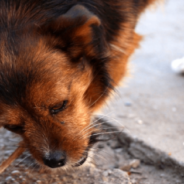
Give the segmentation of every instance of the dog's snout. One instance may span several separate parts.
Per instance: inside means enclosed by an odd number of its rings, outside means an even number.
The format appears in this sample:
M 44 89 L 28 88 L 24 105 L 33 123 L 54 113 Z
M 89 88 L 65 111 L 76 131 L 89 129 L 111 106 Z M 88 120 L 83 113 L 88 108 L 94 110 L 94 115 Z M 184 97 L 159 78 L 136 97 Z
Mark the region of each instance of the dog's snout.
M 44 164 L 52 168 L 55 168 L 64 166 L 66 163 L 66 153 L 62 151 L 54 151 L 56 152 L 51 152 L 48 157 L 47 155 L 44 159 L 43 157 Z

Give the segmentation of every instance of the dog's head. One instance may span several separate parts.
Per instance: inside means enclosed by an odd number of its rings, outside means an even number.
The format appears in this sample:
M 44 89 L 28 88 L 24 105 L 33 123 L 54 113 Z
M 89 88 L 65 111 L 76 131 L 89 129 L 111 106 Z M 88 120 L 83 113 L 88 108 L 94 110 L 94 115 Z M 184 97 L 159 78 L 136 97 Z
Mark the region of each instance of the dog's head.
M 107 87 L 108 75 L 103 71 L 105 62 L 98 65 L 97 61 L 101 53 L 99 45 L 103 42 L 98 34 L 101 32 L 100 21 L 97 17 L 82 6 L 78 5 L 70 8 L 66 13 L 39 26 L 31 24 L 16 30 L 5 29 L 1 33 L 0 54 L 0 125 L 13 132 L 20 134 L 23 138 L 27 147 L 33 156 L 39 163 L 44 164 L 52 168 L 64 166 L 72 166 L 82 164 L 86 159 L 90 144 L 90 136 L 97 130 L 91 124 L 91 116 L 94 110 L 98 105 L 99 98 L 103 99 Z

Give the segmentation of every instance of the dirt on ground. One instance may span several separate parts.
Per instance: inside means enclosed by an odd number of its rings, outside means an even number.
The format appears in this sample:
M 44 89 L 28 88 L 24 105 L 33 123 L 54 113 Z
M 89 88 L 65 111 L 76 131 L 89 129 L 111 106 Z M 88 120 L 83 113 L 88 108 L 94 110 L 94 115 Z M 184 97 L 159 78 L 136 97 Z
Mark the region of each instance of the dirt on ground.
M 184 184 L 184 176 L 172 167 L 166 167 L 167 163 L 154 164 L 156 163 L 150 161 L 151 157 L 155 157 L 152 159 L 157 161 L 158 157 L 151 155 L 150 157 L 151 148 L 148 148 L 144 154 L 144 148 L 136 149 L 135 148 L 142 145 L 138 142 L 134 142 L 112 127 L 108 125 L 103 125 L 103 129 L 104 131 L 102 137 L 104 141 L 98 143 L 92 148 L 93 152 L 93 159 L 87 165 L 80 168 L 73 168 L 72 170 L 64 171 L 61 170 L 51 171 L 47 169 L 40 168 L 38 164 L 31 157 L 27 151 L 11 165 L 5 172 L 0 175 L 0 184 L 61 184 L 130 184 Z M 1 161 L 8 158 L 8 157 L 16 148 L 17 143 L 20 141 L 20 138 L 8 131 L 1 129 L 0 132 L 0 155 Z M 138 152 L 142 151 L 143 158 L 142 159 Z M 167 162 L 171 162 L 166 160 L 165 160 Z M 101 118 L 100 121 L 102 124 Z

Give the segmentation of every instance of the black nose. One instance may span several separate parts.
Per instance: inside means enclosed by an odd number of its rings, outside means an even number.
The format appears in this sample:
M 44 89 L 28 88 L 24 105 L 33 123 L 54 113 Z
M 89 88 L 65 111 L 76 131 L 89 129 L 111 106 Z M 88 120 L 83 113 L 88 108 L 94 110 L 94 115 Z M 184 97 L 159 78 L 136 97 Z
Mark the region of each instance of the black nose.
M 66 164 L 66 156 L 65 152 L 59 151 L 54 151 L 56 152 L 51 152 L 48 157 L 47 155 L 43 160 L 45 165 L 46 165 L 52 168 L 55 168 L 63 166 Z

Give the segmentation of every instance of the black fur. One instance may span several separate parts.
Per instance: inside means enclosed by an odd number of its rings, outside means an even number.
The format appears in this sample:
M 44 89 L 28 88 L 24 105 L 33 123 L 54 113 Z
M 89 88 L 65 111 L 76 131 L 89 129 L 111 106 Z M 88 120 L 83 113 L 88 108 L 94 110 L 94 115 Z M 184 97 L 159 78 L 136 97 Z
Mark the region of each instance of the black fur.
M 133 29 L 135 26 L 135 22 L 132 18 L 132 13 L 135 17 L 139 17 L 137 13 L 139 8 L 145 6 L 148 2 L 148 0 L 79 0 L 8 0 L 0 0 L 0 43 L 5 42 L 7 54 L 18 56 L 19 54 L 19 43 L 23 41 L 22 35 L 24 34 L 24 30 L 27 29 L 26 34 L 30 36 L 35 29 L 42 29 L 44 26 L 49 24 L 64 14 L 72 7 L 77 4 L 83 5 L 88 10 L 99 18 L 101 22 L 100 27 L 93 26 L 93 40 L 91 44 L 93 45 L 96 52 L 96 57 L 90 57 L 86 58 L 93 68 L 95 80 L 99 80 L 101 84 L 102 92 L 106 92 L 108 95 L 108 88 L 112 88 L 112 80 L 107 71 L 106 66 L 110 58 L 103 56 L 109 43 L 116 40 L 120 29 L 124 29 L 121 25 L 122 23 L 131 22 Z M 24 95 L 27 84 L 34 80 L 36 71 L 36 66 L 32 66 L 33 70 L 25 71 L 27 72 L 16 71 L 16 60 L 9 64 L 10 69 L 8 69 L 11 73 L 7 73 L 2 56 L 0 55 L 0 99 L 4 99 L 8 103 L 12 103 L 16 100 L 19 101 Z M 55 49 L 61 49 L 67 53 L 71 61 L 75 63 L 79 60 L 80 57 L 87 57 L 83 52 L 76 58 L 71 58 L 71 50 L 70 48 L 74 43 L 71 37 L 66 36 L 72 34 L 72 27 L 69 27 L 61 32 L 46 30 L 57 39 L 61 38 L 64 43 L 64 47 L 60 45 L 55 45 Z M 80 25 L 80 19 L 72 26 L 74 27 Z M 82 44 L 78 39 L 79 46 L 82 48 Z

